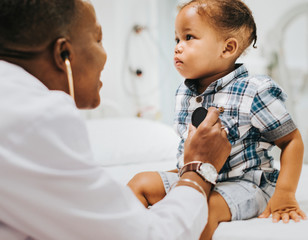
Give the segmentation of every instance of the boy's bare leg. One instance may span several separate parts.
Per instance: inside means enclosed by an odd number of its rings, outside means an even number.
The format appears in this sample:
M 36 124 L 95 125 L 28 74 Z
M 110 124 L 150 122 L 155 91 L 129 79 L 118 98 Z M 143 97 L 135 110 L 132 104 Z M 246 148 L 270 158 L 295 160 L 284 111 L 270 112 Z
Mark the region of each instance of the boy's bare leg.
M 157 172 L 143 172 L 137 174 L 131 179 L 127 185 L 128 185 L 145 207 L 147 207 L 154 204 L 159 201 L 166 195 L 164 186 L 161 178 L 159 173 Z
M 212 237 L 217 227 L 220 222 L 226 222 L 231 220 L 231 213 L 229 207 L 222 196 L 218 193 L 214 191 L 210 194 L 208 206 L 209 210 L 209 213 L 208 222 L 202 234 L 201 235 L 200 240 L 208 240 L 212 239 Z

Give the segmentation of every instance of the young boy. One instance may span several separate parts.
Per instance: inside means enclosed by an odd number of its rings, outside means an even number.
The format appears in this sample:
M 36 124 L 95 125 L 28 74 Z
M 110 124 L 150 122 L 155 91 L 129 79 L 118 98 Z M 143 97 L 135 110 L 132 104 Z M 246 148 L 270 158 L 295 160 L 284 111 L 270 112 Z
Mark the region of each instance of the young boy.
M 228 130 L 228 138 L 232 146 L 232 151 L 226 163 L 220 172 L 217 181 L 209 198 L 209 216 L 208 223 L 200 239 L 211 239 L 214 232 L 220 222 L 234 220 L 243 220 L 259 216 L 268 217 L 271 213 L 274 223 L 282 219 L 285 223 L 292 219 L 296 221 L 307 218 L 305 214 L 299 207 L 295 198 L 295 194 L 301 170 L 303 154 L 303 144 L 301 136 L 284 104 L 286 95 L 278 85 L 267 76 L 250 76 L 244 65 L 235 63 L 238 58 L 252 43 L 254 47 L 257 39 L 256 26 L 250 9 L 240 0 L 193 0 L 181 7 L 175 22 L 176 42 L 174 61 L 176 69 L 186 80 L 180 86 L 176 94 L 175 125 L 181 139 L 179 147 L 177 169 L 183 168 L 183 148 L 193 111 L 199 107 L 215 107 L 219 109 L 221 122 Z M 178 178 L 177 174 L 178 170 L 167 172 L 150 172 L 137 174 L 128 184 L 145 206 L 151 205 L 163 198 L 170 187 Z M 281 150 L 281 172 L 273 168 L 273 158 L 269 155 L 269 151 L 276 144 Z

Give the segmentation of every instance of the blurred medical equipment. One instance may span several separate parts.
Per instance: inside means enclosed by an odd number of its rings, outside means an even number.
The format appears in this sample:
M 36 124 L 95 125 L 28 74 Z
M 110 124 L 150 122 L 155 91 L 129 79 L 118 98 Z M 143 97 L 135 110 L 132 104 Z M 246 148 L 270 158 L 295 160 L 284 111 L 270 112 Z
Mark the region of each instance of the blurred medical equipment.
M 136 105 L 136 117 L 143 117 L 158 120 L 161 116 L 160 104 L 161 96 L 160 90 L 162 89 L 164 82 L 160 81 L 160 71 L 159 64 L 163 61 L 167 66 L 169 61 L 159 42 L 155 36 L 155 31 L 146 26 L 136 24 L 131 27 L 126 39 L 122 77 L 124 92 L 131 98 L 132 98 Z

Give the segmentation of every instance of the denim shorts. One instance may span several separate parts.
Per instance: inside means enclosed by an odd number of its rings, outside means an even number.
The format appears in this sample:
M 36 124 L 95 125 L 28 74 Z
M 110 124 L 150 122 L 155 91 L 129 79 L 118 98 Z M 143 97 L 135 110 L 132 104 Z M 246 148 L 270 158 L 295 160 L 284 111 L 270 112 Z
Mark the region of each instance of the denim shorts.
M 262 213 L 265 209 L 269 200 L 273 194 L 275 189 L 275 184 L 267 180 L 264 174 L 261 170 L 257 170 L 248 172 L 241 176 L 237 177 L 231 178 L 227 181 L 219 182 L 214 186 L 213 190 L 220 194 L 224 199 L 229 207 L 232 217 L 232 221 L 237 220 L 244 220 L 256 217 Z M 165 189 L 166 193 L 168 193 L 173 184 L 177 182 L 179 178 L 177 173 L 167 172 L 159 172 L 160 175 L 164 184 Z

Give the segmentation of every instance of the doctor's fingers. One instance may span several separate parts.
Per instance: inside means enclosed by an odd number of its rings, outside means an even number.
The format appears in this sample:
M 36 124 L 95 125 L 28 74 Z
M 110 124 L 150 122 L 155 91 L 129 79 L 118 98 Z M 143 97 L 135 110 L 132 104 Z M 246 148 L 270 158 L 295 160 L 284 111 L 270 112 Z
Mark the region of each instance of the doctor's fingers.
M 222 131 L 222 124 L 218 113 L 217 119 L 216 116 L 216 112 L 214 111 L 212 115 L 209 119 L 209 123 L 208 121 L 207 123 L 205 119 L 199 126 L 196 131 L 202 136 L 205 136 L 218 134 L 220 135 Z
M 214 107 L 210 107 L 209 109 L 208 107 L 208 111 L 207 114 L 205 118 L 201 123 L 199 127 L 206 126 L 211 126 L 215 125 L 215 124 L 219 119 L 219 113 L 218 109 Z
M 187 137 L 185 143 L 186 144 L 190 143 L 190 142 L 196 131 L 196 128 L 191 124 L 189 124 L 188 136 Z

